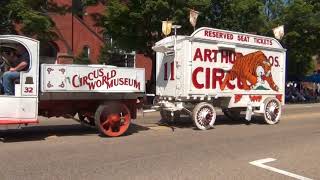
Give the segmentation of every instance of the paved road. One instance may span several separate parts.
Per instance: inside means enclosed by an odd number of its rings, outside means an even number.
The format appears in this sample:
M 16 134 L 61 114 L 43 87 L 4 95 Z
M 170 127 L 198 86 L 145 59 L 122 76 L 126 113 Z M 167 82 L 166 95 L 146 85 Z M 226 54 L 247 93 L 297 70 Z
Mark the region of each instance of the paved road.
M 102 138 L 96 135 L 96 131 L 81 126 L 70 120 L 53 119 L 43 120 L 39 126 L 25 127 L 19 130 L 1 131 L 2 140 L 0 144 L 0 180 L 13 179 L 43 179 L 47 180 L 54 179 L 88 179 L 92 180 L 99 179 L 121 180 L 128 179 L 146 180 L 153 179 L 224 179 L 272 179 L 292 179 L 290 177 L 249 164 L 249 162 L 261 159 L 272 158 L 277 160 L 265 164 L 273 167 L 311 179 L 320 179 L 320 104 L 286 105 L 281 123 L 274 126 L 262 125 L 259 120 L 255 120 L 251 125 L 246 125 L 241 121 L 231 121 L 219 115 L 215 129 L 204 131 L 195 130 L 188 118 L 182 118 L 180 122 L 175 124 L 171 127 L 159 127 L 154 124 L 159 118 L 159 113 L 150 113 L 134 122 L 127 136 L 116 138 Z

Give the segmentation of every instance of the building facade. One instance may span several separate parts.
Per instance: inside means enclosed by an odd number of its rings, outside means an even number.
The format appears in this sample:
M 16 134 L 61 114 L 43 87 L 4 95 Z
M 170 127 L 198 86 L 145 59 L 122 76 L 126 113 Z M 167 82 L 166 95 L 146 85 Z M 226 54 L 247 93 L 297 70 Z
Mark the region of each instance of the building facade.
M 68 54 L 76 57 L 80 56 L 81 53 L 85 53 L 93 64 L 98 63 L 98 59 L 100 54 L 100 51 L 104 44 L 104 40 L 102 34 L 102 29 L 96 25 L 94 18 L 93 18 L 96 13 L 101 13 L 101 14 L 105 11 L 105 7 L 100 1 L 97 5 L 88 7 L 84 9 L 84 16 L 80 17 L 76 15 L 71 12 L 65 14 L 61 14 L 52 12 L 48 12 L 48 14 L 56 25 L 54 30 L 58 37 L 53 41 L 48 43 L 41 46 L 41 56 L 50 59 L 56 58 L 61 54 Z M 59 6 L 72 7 L 72 0 L 51 0 Z
M 105 5 L 103 2 L 98 1 L 98 3 L 94 5 L 86 7 L 84 9 L 81 17 L 77 15 L 70 12 L 65 14 L 62 14 L 50 12 L 48 14 L 51 18 L 55 24 L 55 31 L 58 36 L 56 40 L 41 45 L 40 53 L 43 59 L 47 62 L 53 62 L 62 55 L 63 56 L 67 55 L 71 55 L 74 57 L 78 57 L 83 53 L 87 55 L 90 60 L 90 63 L 97 65 L 101 50 L 106 42 L 103 36 L 103 29 L 97 25 L 96 17 L 103 14 L 106 10 Z M 146 79 L 148 82 L 151 78 L 152 70 L 152 60 L 142 54 L 137 54 L 135 58 L 135 67 L 141 68 L 145 68 L 146 74 Z M 73 7 L 72 0 L 51 0 L 59 6 Z

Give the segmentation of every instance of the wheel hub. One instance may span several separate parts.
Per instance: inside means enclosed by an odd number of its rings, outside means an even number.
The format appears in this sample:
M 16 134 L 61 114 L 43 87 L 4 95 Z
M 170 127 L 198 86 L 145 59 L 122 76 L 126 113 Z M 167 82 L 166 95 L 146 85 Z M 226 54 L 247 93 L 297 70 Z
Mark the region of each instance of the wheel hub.
M 208 125 L 212 119 L 213 116 L 211 111 L 209 111 L 211 110 L 207 108 L 203 108 L 202 111 L 201 109 L 198 115 L 198 119 L 197 117 L 199 123 L 202 125 Z
M 279 114 L 279 107 L 277 103 L 278 102 L 272 101 L 271 100 L 267 106 L 266 115 L 267 113 L 267 118 L 272 121 L 275 121 L 277 117 Z
M 117 123 L 121 121 L 119 120 L 121 120 L 119 115 L 117 114 L 112 114 L 111 116 L 110 114 L 108 121 L 109 119 L 110 124 L 112 124 L 112 125 Z

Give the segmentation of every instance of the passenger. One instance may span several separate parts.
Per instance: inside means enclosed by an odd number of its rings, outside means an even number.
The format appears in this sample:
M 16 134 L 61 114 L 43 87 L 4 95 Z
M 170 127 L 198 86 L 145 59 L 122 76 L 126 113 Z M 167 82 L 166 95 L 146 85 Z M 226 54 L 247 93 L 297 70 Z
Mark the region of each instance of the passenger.
M 27 71 L 29 67 L 30 59 L 29 54 L 23 45 L 20 44 L 16 46 L 16 50 L 12 52 L 15 54 L 13 55 L 15 56 L 8 59 L 10 68 L 9 69 L 9 70 L 4 73 L 2 77 L 2 83 L 5 96 L 6 95 L 14 95 L 14 83 L 16 80 L 20 80 L 20 71 Z

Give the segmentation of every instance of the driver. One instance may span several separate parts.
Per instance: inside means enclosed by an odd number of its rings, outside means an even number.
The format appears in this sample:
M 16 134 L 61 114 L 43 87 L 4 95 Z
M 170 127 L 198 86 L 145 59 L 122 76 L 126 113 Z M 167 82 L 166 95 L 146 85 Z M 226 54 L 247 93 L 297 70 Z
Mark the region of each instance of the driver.
M 8 53 L 2 56 L 5 60 L 9 66 L 9 70 L 3 73 L 2 78 L 2 82 L 3 90 L 5 95 L 14 95 L 14 84 L 15 80 L 19 80 L 20 78 L 20 71 L 24 71 L 28 70 L 29 65 L 30 61 L 28 52 L 27 51 L 24 46 L 20 44 L 16 45 L 10 45 L 2 45 L 1 46 L 12 50 Z

